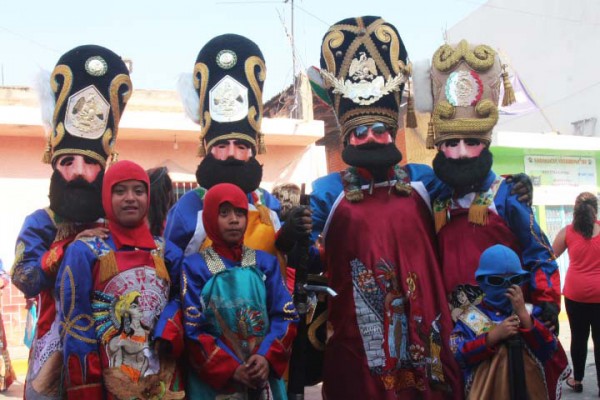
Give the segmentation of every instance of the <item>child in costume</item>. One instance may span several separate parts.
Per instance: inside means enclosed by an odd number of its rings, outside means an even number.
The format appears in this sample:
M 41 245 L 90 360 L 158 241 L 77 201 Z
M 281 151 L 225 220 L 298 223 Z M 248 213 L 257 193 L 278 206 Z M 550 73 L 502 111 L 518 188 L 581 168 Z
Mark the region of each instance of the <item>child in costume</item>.
M 466 399 L 481 399 L 485 398 L 510 399 L 509 373 L 512 374 L 506 342 L 519 336 L 521 341 L 527 394 L 527 398 L 546 399 L 556 399 L 561 397 L 560 385 L 566 375 L 561 376 L 558 382 L 549 381 L 545 366 L 551 360 L 562 355 L 557 353 L 558 339 L 540 320 L 532 316 L 524 301 L 522 287 L 529 279 L 529 273 L 522 269 L 520 259 L 514 251 L 503 245 L 494 245 L 483 252 L 475 276 L 478 283 L 484 294 L 482 302 L 477 305 L 471 305 L 459 316 L 450 338 L 450 344 L 457 360 L 463 369 Z
M 167 303 L 179 294 L 180 269 L 184 254 L 174 245 L 151 233 L 146 220 L 150 198 L 148 174 L 138 165 L 129 161 L 121 161 L 111 165 L 105 175 L 102 190 L 102 201 L 108 221 L 109 234 L 105 237 L 90 237 L 79 239 L 68 247 L 57 277 L 58 309 L 61 334 L 64 338 L 63 351 L 65 370 L 63 383 L 68 399 L 122 399 L 126 400 L 154 398 L 169 399 L 181 399 L 185 397 L 175 360 L 157 351 L 160 347 L 170 347 L 176 355 L 182 348 L 181 323 L 178 303 Z M 164 346 L 156 337 L 173 339 Z M 166 319 L 165 313 L 173 313 Z
M 212 187 L 205 196 L 202 217 L 206 233 L 213 243 L 209 247 L 185 258 L 182 269 L 182 304 L 187 351 L 191 367 L 188 371 L 186 394 L 191 399 L 215 399 L 222 395 L 228 395 L 235 399 L 250 396 L 267 399 L 286 399 L 285 387 L 281 378 L 286 368 L 292 343 L 296 332 L 297 314 L 290 295 L 285 286 L 276 257 L 264 252 L 244 247 L 243 238 L 247 223 L 248 201 L 243 191 L 233 184 L 223 183 Z

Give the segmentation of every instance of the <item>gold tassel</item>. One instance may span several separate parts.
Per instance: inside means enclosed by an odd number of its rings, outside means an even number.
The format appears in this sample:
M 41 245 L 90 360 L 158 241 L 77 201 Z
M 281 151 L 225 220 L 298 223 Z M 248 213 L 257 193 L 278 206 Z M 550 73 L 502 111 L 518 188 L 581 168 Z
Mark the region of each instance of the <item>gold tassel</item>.
M 487 225 L 488 221 L 488 204 L 472 204 L 469 209 L 468 217 L 468 221 L 474 224 L 478 225 L 483 226 Z
M 157 277 L 158 277 L 167 281 L 168 282 L 170 282 L 170 278 L 163 258 L 159 252 L 157 251 L 152 251 L 151 253 L 154 264 Z
M 261 132 L 259 132 L 257 136 L 257 148 L 258 146 L 257 153 L 260 154 L 266 154 L 267 152 L 264 136 L 265 135 Z
M 510 105 L 516 102 L 514 90 L 510 82 L 507 70 L 506 71 L 507 65 L 503 63 L 502 68 L 503 71 L 502 74 L 504 90 L 504 94 L 502 102 L 502 106 L 505 107 Z
M 111 278 L 117 275 L 119 271 L 117 262 L 116 257 L 114 251 L 111 250 L 106 254 L 100 257 L 99 258 L 99 266 L 100 270 L 99 273 L 100 283 L 105 282 Z
M 206 155 L 206 149 L 204 145 L 204 141 L 202 139 L 198 147 L 197 156 L 200 157 L 205 157 Z
M 434 149 L 435 147 L 434 129 L 433 122 L 429 120 L 428 127 L 428 128 L 426 140 L 426 148 L 429 149 Z
M 272 220 L 271 222 L 270 212 L 269 208 L 263 205 L 260 204 L 256 206 L 259 213 L 259 216 L 261 223 L 271 226 L 272 226 Z
M 51 164 L 52 153 L 51 140 L 50 136 L 49 134 L 45 148 L 45 150 L 43 154 L 42 161 L 45 164 Z
M 438 233 L 447 223 L 447 210 L 445 207 L 441 210 L 435 211 L 434 214 L 434 220 L 436 233 Z
M 119 153 L 113 150 L 111 154 L 111 162 L 110 160 L 111 164 L 112 164 L 118 161 L 118 157 Z
M 415 112 L 414 107 L 414 100 L 412 95 L 411 97 L 410 88 L 410 81 L 409 79 L 408 86 L 407 111 L 406 120 L 406 127 L 411 128 L 416 128 L 417 126 L 417 121 Z

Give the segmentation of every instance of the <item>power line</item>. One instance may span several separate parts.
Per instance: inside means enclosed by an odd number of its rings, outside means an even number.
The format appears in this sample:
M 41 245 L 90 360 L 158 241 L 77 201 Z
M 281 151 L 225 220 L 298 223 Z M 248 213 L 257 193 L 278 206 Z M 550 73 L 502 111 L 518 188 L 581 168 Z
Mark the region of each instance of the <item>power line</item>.
M 62 53 L 58 50 L 53 48 L 39 42 L 24 35 L 4 27 L 0 26 L 0 30 L 3 30 L 13 35 L 30 42 L 31 43 L 37 46 L 56 53 L 58 54 Z
M 328 27 L 331 25 L 331 24 L 321 19 L 317 16 L 303 8 L 297 5 L 294 6 L 306 14 L 312 17 L 316 20 L 322 23 Z

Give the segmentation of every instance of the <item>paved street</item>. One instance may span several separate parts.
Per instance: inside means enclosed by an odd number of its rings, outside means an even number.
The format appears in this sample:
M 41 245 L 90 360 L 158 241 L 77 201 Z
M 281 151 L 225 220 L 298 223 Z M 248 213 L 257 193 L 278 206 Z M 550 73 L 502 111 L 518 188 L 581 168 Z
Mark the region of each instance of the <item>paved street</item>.
M 595 366 L 593 354 L 593 346 L 590 338 L 588 345 L 588 355 L 583 386 L 583 393 L 575 393 L 567 386 L 563 384 L 563 399 L 572 400 L 586 400 L 598 398 L 598 388 L 595 370 Z M 22 399 L 23 383 L 24 376 L 21 374 L 17 383 L 12 385 L 8 391 L 0 394 L 0 399 Z M 570 359 L 569 349 L 570 343 L 570 332 L 568 322 L 565 315 L 561 314 L 561 332 L 559 337 Z M 322 399 L 319 385 L 307 389 L 305 397 L 306 400 L 320 400 Z M 23 371 L 22 362 L 19 370 Z M 20 361 L 14 360 L 17 364 Z

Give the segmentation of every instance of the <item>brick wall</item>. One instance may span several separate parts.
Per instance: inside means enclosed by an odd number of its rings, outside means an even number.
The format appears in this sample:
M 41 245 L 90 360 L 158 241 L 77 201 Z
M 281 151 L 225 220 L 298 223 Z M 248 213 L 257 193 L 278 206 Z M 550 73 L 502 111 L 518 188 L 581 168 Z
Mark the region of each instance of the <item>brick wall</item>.
M 25 348 L 23 341 L 27 315 L 27 311 L 25 307 L 26 302 L 23 294 L 12 284 L 1 290 L 0 305 L 0 309 L 8 343 L 8 347 L 10 354 L 23 352 Z

